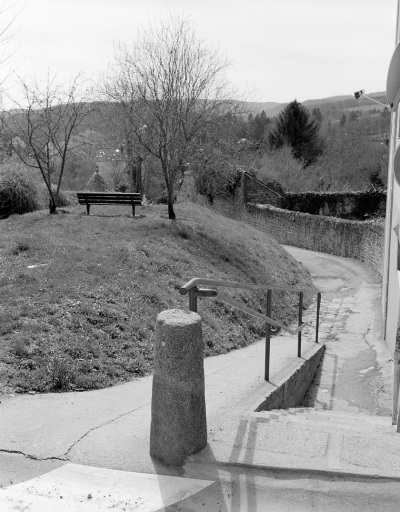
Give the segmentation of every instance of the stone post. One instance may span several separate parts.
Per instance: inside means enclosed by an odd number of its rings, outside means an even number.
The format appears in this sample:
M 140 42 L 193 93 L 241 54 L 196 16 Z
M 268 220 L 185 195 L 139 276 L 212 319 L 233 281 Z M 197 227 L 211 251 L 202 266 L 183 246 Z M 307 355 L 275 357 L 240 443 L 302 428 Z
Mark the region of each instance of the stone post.
M 155 354 L 151 414 L 150 455 L 168 465 L 181 465 L 186 457 L 203 449 L 207 443 L 206 409 L 205 404 L 205 391 L 201 318 L 197 313 L 172 309 L 160 313 L 157 318 L 155 336 Z

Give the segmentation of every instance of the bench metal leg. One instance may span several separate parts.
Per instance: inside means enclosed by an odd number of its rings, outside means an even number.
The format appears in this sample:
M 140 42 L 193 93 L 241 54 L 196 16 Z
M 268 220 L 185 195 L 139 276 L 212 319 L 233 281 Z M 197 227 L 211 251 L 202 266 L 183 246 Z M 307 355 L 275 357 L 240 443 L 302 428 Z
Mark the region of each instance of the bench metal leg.
M 132 204 L 132 212 L 134 218 L 135 216 L 135 206 L 136 205 Z
M 90 204 L 86 204 L 87 214 L 88 216 L 90 213 Z

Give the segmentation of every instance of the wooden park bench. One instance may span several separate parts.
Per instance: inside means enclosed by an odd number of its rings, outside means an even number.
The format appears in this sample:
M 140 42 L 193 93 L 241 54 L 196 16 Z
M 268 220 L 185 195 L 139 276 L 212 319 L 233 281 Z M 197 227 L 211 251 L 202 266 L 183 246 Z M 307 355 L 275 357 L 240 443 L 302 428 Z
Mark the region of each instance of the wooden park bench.
M 135 206 L 137 205 L 142 206 L 142 198 L 140 193 L 129 193 L 107 192 L 77 192 L 79 204 L 85 204 L 87 209 L 87 215 L 91 214 L 90 213 L 90 205 L 106 205 L 115 204 L 132 205 L 132 213 L 135 217 Z

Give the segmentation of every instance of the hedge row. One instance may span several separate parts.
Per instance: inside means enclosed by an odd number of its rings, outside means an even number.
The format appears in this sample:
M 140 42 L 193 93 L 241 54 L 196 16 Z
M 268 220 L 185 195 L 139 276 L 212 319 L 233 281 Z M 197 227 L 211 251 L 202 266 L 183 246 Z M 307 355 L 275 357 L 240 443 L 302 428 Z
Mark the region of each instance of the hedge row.
M 288 210 L 315 215 L 322 215 L 333 216 L 345 219 L 354 220 L 362 220 L 373 217 L 382 217 L 385 215 L 386 201 L 386 191 L 374 190 L 368 190 L 357 192 L 317 192 L 295 193 L 286 193 L 283 202 L 282 207 Z

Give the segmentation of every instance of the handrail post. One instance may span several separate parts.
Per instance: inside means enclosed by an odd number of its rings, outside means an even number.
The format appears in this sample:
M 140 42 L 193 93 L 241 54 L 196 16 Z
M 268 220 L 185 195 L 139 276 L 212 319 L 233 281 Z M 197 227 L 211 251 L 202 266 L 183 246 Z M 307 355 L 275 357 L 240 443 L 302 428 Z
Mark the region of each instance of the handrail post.
M 316 328 L 316 341 L 314 342 L 318 343 L 319 339 L 319 326 L 320 312 L 321 298 L 321 294 L 322 293 L 318 292 L 317 297 L 317 309 Z
M 189 290 L 189 310 L 193 312 L 197 313 L 197 287 L 193 287 L 193 288 Z
M 270 343 L 271 333 L 270 324 L 266 322 L 266 333 L 265 356 L 265 381 L 269 381 L 270 357 Z M 271 318 L 272 302 L 272 290 L 267 290 L 267 316 Z
M 302 324 L 302 319 L 303 299 L 303 292 L 299 292 L 299 314 L 298 325 L 301 326 Z M 302 333 L 300 330 L 298 333 L 298 354 L 297 354 L 300 359 L 301 356 L 301 341 Z

